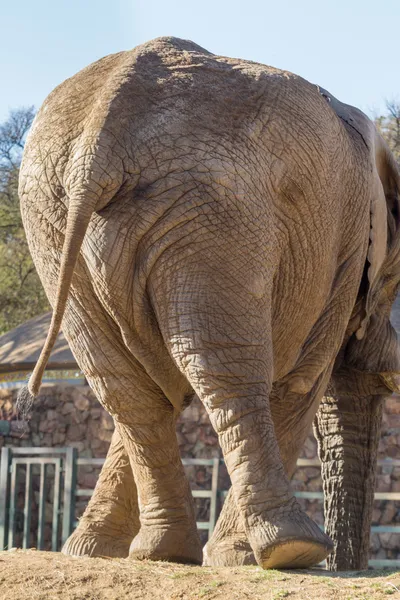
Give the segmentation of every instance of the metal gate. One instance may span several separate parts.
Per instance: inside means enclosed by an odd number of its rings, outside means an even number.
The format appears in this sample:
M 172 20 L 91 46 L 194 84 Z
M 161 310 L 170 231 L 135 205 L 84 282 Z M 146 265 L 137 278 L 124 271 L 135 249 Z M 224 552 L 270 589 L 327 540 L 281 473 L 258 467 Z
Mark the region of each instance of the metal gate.
M 20 539 L 18 545 L 27 548 L 34 546 L 39 549 L 44 549 L 45 511 L 50 504 L 52 509 L 51 530 L 51 550 L 57 551 L 67 538 L 72 530 L 74 520 L 76 480 L 77 452 L 76 448 L 3 448 L 1 452 L 0 475 L 0 550 L 10 549 L 17 544 L 17 534 Z M 32 527 L 32 507 L 33 499 L 38 506 L 38 516 L 37 527 Z M 20 501 L 23 500 L 23 523 L 18 522 L 16 517 L 22 513 L 19 509 Z M 51 502 L 47 502 L 50 496 Z
M 79 458 L 76 448 L 3 448 L 1 452 L 0 473 L 0 550 L 6 550 L 18 546 L 25 549 L 35 547 L 40 550 L 44 550 L 45 510 L 49 504 L 47 500 L 50 492 L 52 508 L 51 531 L 51 551 L 58 551 L 77 525 L 75 514 L 76 497 L 90 497 L 93 493 L 93 489 L 77 489 L 77 471 L 80 466 L 89 466 L 101 467 L 106 459 Z M 192 490 L 193 497 L 209 499 L 209 520 L 196 522 L 199 530 L 207 530 L 209 537 L 214 529 L 217 517 L 218 483 L 219 468 L 221 459 L 182 459 L 183 466 L 205 466 L 212 469 L 211 490 Z M 38 515 L 37 524 L 32 523 L 32 502 L 34 494 L 37 498 Z M 23 504 L 23 510 L 19 510 L 19 499 Z M 23 524 L 17 517 L 23 513 Z
M 44 550 L 45 510 L 51 508 L 51 550 L 58 551 L 77 525 L 75 514 L 76 499 L 80 497 L 91 497 L 93 489 L 77 489 L 77 471 L 80 466 L 102 467 L 105 459 L 91 458 L 79 458 L 76 448 L 34 448 L 3 448 L 1 452 L 0 473 L 0 550 L 5 550 L 17 546 L 24 548 L 34 547 Z M 214 528 L 218 514 L 218 500 L 221 505 L 228 491 L 218 489 L 219 469 L 223 459 L 181 459 L 184 466 L 204 466 L 211 469 L 211 489 L 192 490 L 193 498 L 209 499 L 208 520 L 197 521 L 198 529 L 207 531 L 209 537 Z M 396 559 L 369 560 L 370 567 L 400 567 L 400 560 Z M 322 491 L 296 491 L 295 496 L 299 498 L 324 500 Z M 389 533 L 400 534 L 400 525 L 375 526 L 370 529 L 374 533 Z M 378 465 L 388 472 L 400 465 L 400 460 L 385 459 L 378 461 Z M 379 492 L 375 494 L 375 500 L 389 500 L 400 501 L 400 493 Z M 297 463 L 298 467 L 320 466 L 318 459 L 299 459 Z M 38 508 L 37 527 L 32 521 L 32 503 Z M 22 515 L 22 521 L 17 519 L 18 515 Z M 51 503 L 47 502 L 50 493 Z

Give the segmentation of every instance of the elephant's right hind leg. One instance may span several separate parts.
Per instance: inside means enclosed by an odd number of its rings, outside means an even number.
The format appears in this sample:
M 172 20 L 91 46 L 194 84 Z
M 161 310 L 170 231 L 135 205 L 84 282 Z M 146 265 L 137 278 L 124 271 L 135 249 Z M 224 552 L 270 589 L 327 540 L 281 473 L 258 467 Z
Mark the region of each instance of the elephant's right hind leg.
M 108 453 L 93 494 L 77 527 L 67 540 L 62 549 L 62 553 L 73 556 L 124 558 L 128 556 L 130 544 L 138 532 L 140 527 L 137 492 L 128 456 L 125 450 L 117 426 L 113 435 Z

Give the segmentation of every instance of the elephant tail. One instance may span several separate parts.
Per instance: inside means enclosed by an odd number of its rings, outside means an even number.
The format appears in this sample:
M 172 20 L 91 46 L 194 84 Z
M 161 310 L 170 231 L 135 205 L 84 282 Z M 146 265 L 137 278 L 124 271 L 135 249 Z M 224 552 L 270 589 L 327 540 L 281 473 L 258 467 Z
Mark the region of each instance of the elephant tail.
M 45 343 L 35 367 L 29 379 L 28 385 L 20 391 L 17 402 L 17 410 L 24 419 L 32 408 L 34 398 L 38 395 L 45 369 L 60 330 L 74 271 L 85 235 L 92 215 L 98 202 L 98 198 L 93 195 L 86 195 L 83 199 L 81 195 L 70 198 L 65 235 L 59 272 L 56 297 L 54 303 L 51 322 Z

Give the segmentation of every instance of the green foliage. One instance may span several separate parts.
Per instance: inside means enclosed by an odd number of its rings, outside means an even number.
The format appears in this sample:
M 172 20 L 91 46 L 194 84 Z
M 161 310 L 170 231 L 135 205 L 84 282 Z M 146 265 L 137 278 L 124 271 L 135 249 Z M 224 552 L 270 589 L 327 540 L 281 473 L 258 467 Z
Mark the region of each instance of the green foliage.
M 18 179 L 20 162 L 26 134 L 34 118 L 34 111 L 32 107 L 11 112 L 9 119 L 0 126 L 0 334 L 5 332 L 23 322 L 44 312 L 49 309 L 47 300 L 31 259 L 22 224 L 19 207 L 18 188 Z

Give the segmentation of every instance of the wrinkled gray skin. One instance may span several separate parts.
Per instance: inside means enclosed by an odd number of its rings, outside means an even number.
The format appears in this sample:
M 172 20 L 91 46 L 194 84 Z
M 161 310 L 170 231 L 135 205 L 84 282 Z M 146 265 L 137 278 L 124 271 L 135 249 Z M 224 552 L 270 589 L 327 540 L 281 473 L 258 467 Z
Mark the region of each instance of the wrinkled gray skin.
M 327 561 L 331 569 L 366 567 L 377 447 L 383 397 L 397 387 L 398 347 L 388 318 L 399 280 L 399 176 L 393 158 L 368 117 L 294 74 L 247 61 L 216 56 L 190 42 L 172 38 L 160 38 L 129 51 L 102 58 L 59 86 L 45 101 L 29 134 L 21 170 L 20 191 L 23 218 L 32 256 L 54 310 L 48 340 L 28 386 L 30 394 L 37 395 L 45 365 L 61 323 L 76 359 L 102 404 L 114 418 L 117 429 L 95 493 L 80 524 L 63 549 L 66 554 L 124 556 L 201 563 L 202 557 L 190 491 L 181 464 L 175 432 L 175 419 L 196 393 L 204 404 L 220 440 L 233 487 L 203 558 L 208 565 L 235 565 L 257 561 L 263 567 L 309 567 L 332 553 Z M 297 505 L 289 483 L 298 455 L 318 409 L 315 425 L 323 471 L 328 539 Z

